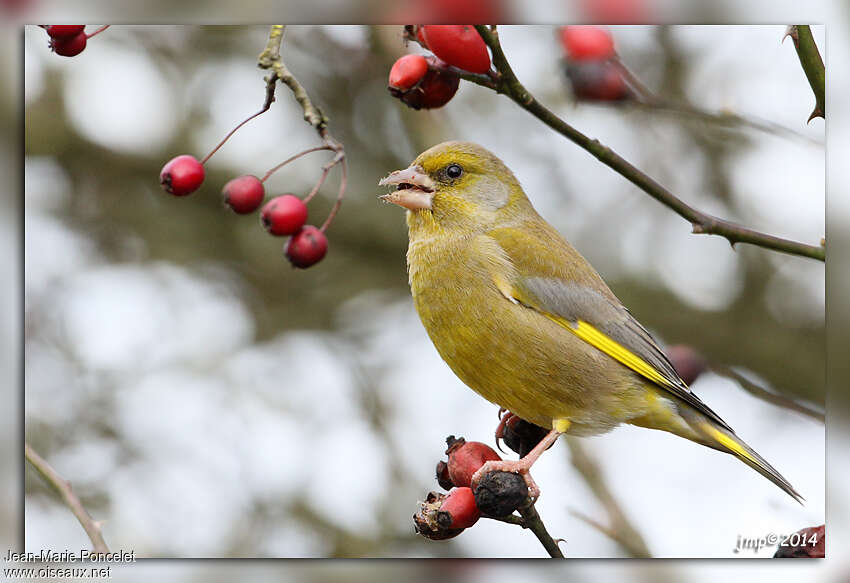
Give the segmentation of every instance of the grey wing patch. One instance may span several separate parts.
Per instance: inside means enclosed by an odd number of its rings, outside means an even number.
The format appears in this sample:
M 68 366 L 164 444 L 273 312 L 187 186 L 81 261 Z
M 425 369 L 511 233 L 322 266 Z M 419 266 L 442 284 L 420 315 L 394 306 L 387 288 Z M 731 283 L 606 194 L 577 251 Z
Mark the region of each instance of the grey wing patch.
M 647 362 L 670 383 L 658 384 L 727 430 L 733 431 L 725 421 L 694 394 L 679 376 L 672 364 L 651 335 L 630 313 L 625 307 L 596 291 L 580 285 L 549 278 L 522 278 L 521 287 L 537 300 L 541 308 L 573 322 L 584 320 Z

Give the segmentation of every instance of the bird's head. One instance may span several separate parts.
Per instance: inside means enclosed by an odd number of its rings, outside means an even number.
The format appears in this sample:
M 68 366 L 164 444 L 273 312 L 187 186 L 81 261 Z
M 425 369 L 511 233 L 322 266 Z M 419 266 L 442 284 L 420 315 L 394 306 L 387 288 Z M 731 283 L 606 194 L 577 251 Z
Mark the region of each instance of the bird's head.
M 383 186 L 397 186 L 396 191 L 380 196 L 383 200 L 408 209 L 410 222 L 434 221 L 443 229 L 460 228 L 478 230 L 504 221 L 530 205 L 517 180 L 504 163 L 488 150 L 474 143 L 452 141 L 439 144 L 420 154 L 408 168 L 393 172 L 378 183 Z

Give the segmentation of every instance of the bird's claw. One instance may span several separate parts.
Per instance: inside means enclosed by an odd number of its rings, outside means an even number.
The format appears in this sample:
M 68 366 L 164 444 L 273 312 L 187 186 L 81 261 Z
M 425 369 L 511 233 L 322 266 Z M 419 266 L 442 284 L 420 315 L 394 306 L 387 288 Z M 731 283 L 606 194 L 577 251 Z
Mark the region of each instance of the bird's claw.
M 516 416 L 505 408 L 499 408 L 499 423 L 495 431 L 495 442 L 500 452 L 505 453 L 500 444 L 501 440 L 504 439 L 505 427 L 510 420 Z

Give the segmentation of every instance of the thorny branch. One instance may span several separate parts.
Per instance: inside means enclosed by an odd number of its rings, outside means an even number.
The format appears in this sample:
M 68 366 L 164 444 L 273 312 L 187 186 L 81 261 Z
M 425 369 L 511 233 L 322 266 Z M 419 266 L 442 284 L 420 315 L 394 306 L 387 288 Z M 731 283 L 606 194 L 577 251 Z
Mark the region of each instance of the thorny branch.
M 707 214 L 689 205 L 612 150 L 595 139 L 590 138 L 565 122 L 538 101 L 520 82 L 513 71 L 501 47 L 495 27 L 476 25 L 476 29 L 491 50 L 496 71 L 488 75 L 462 75 L 463 78 L 506 95 L 521 107 L 592 155 L 660 202 L 690 222 L 693 233 L 718 235 L 727 239 L 733 246 L 737 243 L 747 243 L 781 252 L 825 261 L 826 251 L 824 241 L 819 245 L 810 245 L 759 232 L 735 223 Z
M 273 95 L 276 82 L 279 80 L 291 90 L 295 99 L 304 111 L 304 119 L 315 129 L 322 141 L 322 146 L 310 149 L 296 155 L 276 167 L 275 170 L 306 153 L 324 149 L 333 151 L 335 155 L 322 169 L 321 177 L 304 202 L 309 202 L 322 185 L 333 167 L 339 165 L 341 169 L 341 175 L 337 198 L 327 218 L 320 228 L 322 232 L 326 231 L 336 215 L 343 201 L 347 185 L 347 165 L 344 146 L 332 136 L 328 128 L 328 119 L 319 107 L 315 105 L 305 89 L 287 67 L 280 54 L 285 29 L 285 25 L 272 25 L 266 47 L 258 57 L 258 67 L 272 71 L 266 78 L 268 96 Z
M 784 38 L 790 36 L 792 39 L 802 67 L 816 99 L 816 104 L 807 121 L 811 121 L 815 117 L 825 118 L 825 69 L 823 61 L 814 40 L 810 27 L 806 25 L 792 25 L 787 28 Z
M 54 488 L 81 524 L 92 543 L 95 551 L 99 553 L 110 553 L 109 549 L 103 538 L 99 524 L 93 520 L 73 491 L 69 482 L 65 480 L 31 447 L 29 443 L 25 443 L 25 455 L 26 459 L 48 484 Z

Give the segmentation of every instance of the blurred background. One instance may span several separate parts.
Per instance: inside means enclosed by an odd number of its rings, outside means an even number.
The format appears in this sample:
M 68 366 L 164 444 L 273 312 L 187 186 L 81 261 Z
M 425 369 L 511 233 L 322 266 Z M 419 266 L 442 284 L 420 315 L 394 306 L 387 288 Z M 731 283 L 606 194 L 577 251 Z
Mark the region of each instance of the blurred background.
M 438 489 L 432 473 L 450 434 L 491 443 L 498 410 L 461 384 L 436 354 L 412 307 L 405 272 L 406 229 L 400 209 L 379 203 L 377 181 L 431 145 L 450 138 L 477 141 L 498 154 L 515 172 L 538 210 L 591 261 L 630 310 L 665 343 L 691 345 L 715 367 L 699 377 L 692 388 L 798 488 L 808 500 L 803 508 L 735 459 L 658 432 L 628 427 L 579 442 L 654 557 L 734 557 L 737 537 L 791 532 L 824 522 L 824 423 L 755 397 L 738 382 L 715 371 L 731 369 L 748 381 L 820 411 L 825 400 L 824 264 L 691 233 L 689 225 L 504 98 L 466 82 L 445 109 L 411 111 L 385 91 L 387 71 L 405 49 L 399 26 L 291 26 L 284 42 L 283 59 L 331 119 L 331 131 L 346 147 L 350 168 L 349 194 L 329 233 L 329 256 L 310 270 L 292 270 L 282 253 L 282 241 L 263 232 L 256 215 L 237 216 L 222 208 L 219 190 L 230 177 L 264 171 L 318 141 L 289 92 L 281 86 L 271 111 L 244 126 L 210 161 L 205 185 L 193 196 L 177 199 L 162 192 L 156 178 L 163 163 L 178 153 L 205 154 L 227 131 L 262 104 L 265 88 L 255 58 L 267 41 L 267 26 L 112 26 L 76 58 L 52 55 L 43 29 L 27 26 L 24 33 L 25 165 L 25 437 L 73 485 L 113 548 L 134 549 L 142 557 L 539 557 L 545 553 L 530 532 L 486 520 L 451 541 L 435 543 L 414 535 L 411 516 L 428 491 Z M 526 87 L 571 124 L 608 145 L 694 206 L 769 233 L 816 244 L 825 231 L 824 121 L 805 123 L 814 101 L 790 41 L 781 44 L 784 26 L 611 27 L 622 59 L 653 90 L 701 109 L 783 126 L 767 130 L 651 108 L 574 102 L 565 80 L 554 26 L 501 26 L 503 47 Z M 609 511 L 575 466 L 576 451 L 563 440 L 535 466 L 542 517 L 569 557 L 629 557 L 629 548 L 575 516 L 575 511 L 606 525 Z M 35 473 L 26 469 L 25 544 L 28 549 L 86 546 L 81 527 Z M 267 192 L 307 194 L 328 156 L 317 152 L 290 165 L 267 182 Z M 334 173 L 310 208 L 311 222 L 322 222 L 337 192 Z M 815 40 L 824 47 L 824 28 L 814 26 Z M 772 548 L 744 556 L 771 556 Z

